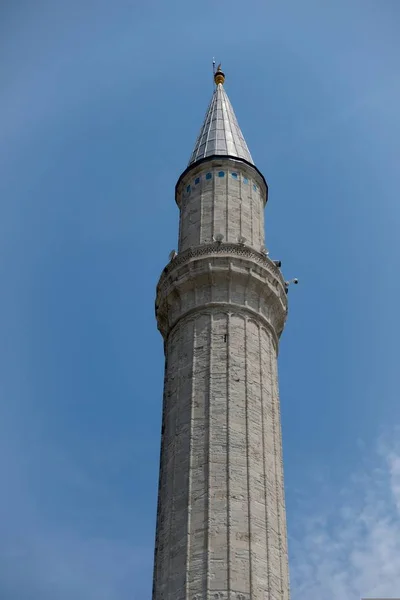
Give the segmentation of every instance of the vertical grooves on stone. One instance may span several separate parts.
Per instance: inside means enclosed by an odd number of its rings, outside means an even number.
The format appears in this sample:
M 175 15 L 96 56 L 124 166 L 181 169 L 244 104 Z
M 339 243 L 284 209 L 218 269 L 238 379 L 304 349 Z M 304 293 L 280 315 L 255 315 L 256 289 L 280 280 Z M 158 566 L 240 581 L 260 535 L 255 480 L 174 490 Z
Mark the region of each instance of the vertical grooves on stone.
M 215 201 L 216 203 L 215 196 L 216 196 L 215 191 L 216 193 L 215 186 L 216 188 L 215 179 L 215 170 L 213 170 L 212 173 L 212 192 L 211 213 L 212 211 L 211 220 L 211 240 L 213 240 L 215 235 Z
M 259 355 L 260 377 L 260 395 L 261 409 L 262 431 L 262 445 L 263 465 L 264 487 L 265 516 L 266 528 L 266 556 L 267 562 L 266 566 L 267 576 L 267 587 L 268 599 L 271 593 L 270 578 L 270 568 L 269 545 L 269 528 L 268 505 L 267 475 L 266 462 L 265 430 L 265 414 L 264 405 L 263 382 L 263 363 L 262 340 L 262 329 L 259 328 Z
M 242 213 L 242 206 L 243 202 L 242 191 L 242 185 L 240 180 L 240 189 L 239 208 L 239 235 L 242 236 L 243 236 Z
M 180 250 L 182 243 L 182 223 L 183 213 L 183 209 L 182 202 L 183 204 L 183 199 L 181 199 L 181 202 L 179 214 L 179 222 L 178 241 L 178 251 Z
M 248 323 L 246 318 L 245 323 L 245 333 L 244 340 L 245 346 L 244 350 L 245 358 L 245 416 L 246 438 L 246 460 L 247 482 L 247 493 L 248 515 L 248 541 L 249 563 L 249 581 L 250 597 L 251 599 L 252 587 L 252 567 L 251 544 L 251 508 L 250 485 L 250 458 L 249 453 L 250 449 L 249 432 L 249 420 L 248 397 L 248 351 L 247 347 L 248 337 Z
M 160 576 L 161 564 L 159 553 L 159 538 L 162 533 L 161 531 L 162 525 L 161 520 L 162 494 L 165 477 L 164 453 L 165 439 L 165 422 L 166 400 L 164 395 L 163 401 L 162 412 L 161 435 L 159 470 L 158 498 L 157 507 L 157 523 L 154 558 L 154 569 L 152 596 L 153 599 L 159 584 Z M 166 393 L 168 376 L 167 377 L 168 369 L 168 352 L 165 353 L 164 378 L 164 394 Z
M 179 415 L 180 393 L 180 378 L 182 347 L 182 342 L 181 338 L 182 334 L 181 328 L 181 324 L 178 325 L 179 331 L 179 341 L 178 345 L 179 349 L 178 354 L 177 381 L 176 403 L 175 412 L 175 419 L 173 433 L 174 438 L 173 443 L 173 449 L 172 453 L 173 457 L 172 473 L 171 496 L 171 508 L 169 539 L 170 543 L 169 547 L 168 566 L 168 570 L 169 578 L 166 598 L 172 600 L 174 594 L 173 583 L 171 576 L 171 570 L 173 543 L 172 544 L 175 521 L 175 485 L 177 442 L 177 431 Z
M 280 480 L 281 502 L 283 518 L 281 520 L 281 535 L 280 539 L 282 551 L 281 560 L 281 565 L 285 565 L 285 571 L 282 576 L 282 590 L 283 600 L 290 598 L 290 585 L 288 569 L 288 552 L 287 541 L 286 518 L 285 493 L 284 488 L 283 456 L 281 420 L 280 409 L 279 387 L 278 380 L 278 365 L 276 360 L 275 362 L 275 378 L 276 400 L 277 422 L 279 449 Z
M 168 469 L 173 451 L 172 442 L 170 443 L 173 433 L 172 417 L 174 417 L 171 398 L 172 390 L 172 380 L 171 376 L 173 360 L 176 360 L 174 347 L 172 341 L 178 332 L 167 340 L 168 361 L 167 386 L 164 391 L 165 413 L 165 427 L 163 445 L 163 462 L 165 471 L 164 474 L 164 482 L 162 494 L 163 506 L 159 523 L 159 544 L 161 537 L 162 553 L 157 557 L 160 564 L 160 575 L 157 588 L 158 595 L 168 594 L 168 583 L 169 547 L 167 541 L 171 527 L 171 516 L 170 505 L 172 498 L 173 491 L 168 476 Z
M 277 406 L 279 439 L 280 459 L 280 463 L 281 483 L 280 488 L 282 491 L 282 506 L 283 512 L 282 527 L 283 525 L 282 539 L 283 553 L 282 560 L 285 564 L 285 572 L 282 580 L 284 600 L 289 599 L 290 595 L 289 567 L 288 560 L 288 548 L 286 518 L 285 487 L 284 489 L 283 459 L 282 436 L 282 426 L 279 394 L 278 371 L 278 363 L 276 360 L 275 365 L 275 373 Z M 285 596 L 285 590 L 287 590 L 287 596 Z
M 253 192 L 254 190 L 251 191 L 250 210 L 250 217 L 251 237 L 251 244 L 254 248 L 255 245 L 254 236 L 254 222 L 253 224 L 254 218 L 254 210 L 253 206 L 254 202 Z
M 271 348 L 272 342 L 270 340 L 270 355 L 271 359 L 270 362 L 271 384 L 271 411 L 272 417 L 273 439 L 274 459 L 275 481 L 275 496 L 277 515 L 277 529 L 279 549 L 279 559 L 280 581 L 281 589 L 278 591 L 282 594 L 284 593 L 283 588 L 282 554 L 281 523 L 281 513 L 279 503 L 280 494 L 279 493 L 278 471 L 277 460 L 277 448 L 276 409 L 275 402 L 276 404 L 276 374 L 273 362 L 276 360 L 274 353 L 274 348 Z
M 206 548 L 207 556 L 207 569 L 205 581 L 204 599 L 207 599 L 210 586 L 210 502 L 211 480 L 210 452 L 211 432 L 211 393 L 212 387 L 211 383 L 212 365 L 212 342 L 213 316 L 211 312 L 210 316 L 209 339 L 209 375 L 208 379 L 209 383 L 208 390 L 207 426 L 207 431 L 206 435 L 207 439 L 207 467 L 208 471 L 207 476 L 207 516 L 206 514 L 207 524 Z
M 194 302 L 197 306 L 198 289 L 196 285 L 194 285 L 193 288 Z M 191 279 L 193 276 L 193 265 L 191 264 L 189 269 L 190 277 Z M 194 336 L 196 336 L 196 319 L 194 322 Z M 193 342 L 193 352 L 194 354 L 195 343 L 195 339 Z M 194 371 L 192 367 L 192 380 L 193 378 L 194 380 L 194 374 L 193 376 Z M 192 366 L 193 368 L 194 366 L 194 357 L 193 360 Z M 192 392 L 193 390 L 193 381 L 192 382 Z
M 231 304 L 232 300 L 232 264 L 233 263 L 229 262 L 228 281 L 228 303 Z M 228 318 L 228 327 L 229 329 L 230 317 L 231 316 L 229 313 Z M 228 333 L 228 343 L 229 341 L 229 330 Z M 228 353 L 229 355 L 229 350 L 230 346 L 228 346 Z
M 230 373 L 230 313 L 227 316 L 227 354 L 226 385 L 226 394 L 227 398 L 226 405 L 226 442 L 227 456 L 226 467 L 227 489 L 227 600 L 230 600 L 231 596 L 231 538 L 230 499 L 230 436 L 229 425 L 230 421 L 229 417 L 230 387 L 231 374 Z M 229 287 L 231 283 L 229 278 Z M 230 301 L 230 293 L 229 297 L 228 301 Z
M 193 416 L 194 394 L 194 376 L 196 365 L 196 353 L 195 353 L 197 334 L 197 321 L 193 320 L 193 340 L 192 363 L 191 378 L 192 376 L 191 387 L 190 410 L 190 426 L 189 449 L 189 462 L 188 485 L 188 496 L 187 519 L 187 538 L 186 561 L 186 571 L 185 584 L 186 598 L 189 598 L 190 588 L 189 576 L 191 563 L 190 564 L 191 548 L 191 513 L 192 491 L 192 472 L 193 458 L 192 454 L 193 450 L 193 427 L 194 421 Z
M 201 244 L 204 243 L 203 234 L 203 228 L 204 230 L 203 223 L 204 219 L 203 215 L 204 211 L 204 203 L 203 186 L 203 182 L 201 177 L 201 180 L 199 184 L 199 217 L 199 242 L 197 243 Z
M 228 242 L 229 228 L 229 172 L 227 169 L 226 173 L 226 177 L 225 196 L 226 209 L 225 228 L 225 238 Z

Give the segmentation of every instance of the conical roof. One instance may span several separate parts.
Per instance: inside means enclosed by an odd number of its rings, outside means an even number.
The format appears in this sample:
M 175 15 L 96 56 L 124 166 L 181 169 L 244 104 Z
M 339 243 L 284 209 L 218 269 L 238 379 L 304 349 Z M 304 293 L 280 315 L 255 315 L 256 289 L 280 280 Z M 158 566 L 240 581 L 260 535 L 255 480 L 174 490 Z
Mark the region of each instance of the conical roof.
M 189 162 L 190 165 L 206 157 L 217 155 L 228 155 L 237 158 L 243 159 L 252 164 L 254 163 L 238 123 L 230 101 L 223 86 L 224 79 L 225 77 L 219 67 L 215 75 L 216 87 L 207 111 L 204 122 L 201 129 Z

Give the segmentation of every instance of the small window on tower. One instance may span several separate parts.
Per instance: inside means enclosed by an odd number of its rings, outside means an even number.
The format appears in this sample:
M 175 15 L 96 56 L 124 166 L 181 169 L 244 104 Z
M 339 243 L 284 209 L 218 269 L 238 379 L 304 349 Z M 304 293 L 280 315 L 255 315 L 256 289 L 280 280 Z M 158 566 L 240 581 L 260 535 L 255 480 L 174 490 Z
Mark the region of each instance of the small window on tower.
M 248 184 L 248 178 L 244 177 L 243 178 L 243 182 L 244 184 Z
M 219 171 L 218 173 L 218 177 L 224 177 L 225 175 L 224 171 Z
M 189 184 L 186 189 L 186 191 L 188 194 L 191 190 L 191 186 Z
M 206 176 L 206 180 L 210 180 L 212 177 L 212 173 L 207 173 Z
M 253 190 L 256 191 L 257 191 L 257 187 L 256 184 L 253 184 Z
M 236 179 L 238 178 L 238 174 L 236 172 L 232 172 L 232 178 Z
M 200 181 L 200 177 L 197 177 L 195 180 L 195 185 L 198 185 Z

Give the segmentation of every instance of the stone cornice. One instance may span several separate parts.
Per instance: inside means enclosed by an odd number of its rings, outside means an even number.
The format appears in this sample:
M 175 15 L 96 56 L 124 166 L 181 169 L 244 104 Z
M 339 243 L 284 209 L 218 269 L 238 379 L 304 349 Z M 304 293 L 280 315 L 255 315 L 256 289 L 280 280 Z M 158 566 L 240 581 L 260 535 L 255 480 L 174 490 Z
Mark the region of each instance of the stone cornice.
M 241 310 L 246 314 L 256 316 L 274 331 L 274 339 L 277 344 L 287 316 L 287 297 L 284 280 L 278 267 L 268 258 L 250 248 L 237 244 L 213 243 L 191 248 L 171 260 L 162 273 L 158 284 L 155 309 L 159 328 L 165 339 L 178 321 L 189 314 L 218 307 L 234 307 L 235 312 Z
M 214 242 L 210 244 L 205 244 L 191 248 L 177 255 L 167 264 L 162 273 L 158 285 L 162 284 L 163 280 L 171 271 L 185 263 L 197 258 L 202 258 L 206 256 L 235 256 L 253 261 L 269 271 L 281 284 L 284 292 L 285 290 L 285 281 L 279 268 L 275 265 L 273 261 L 261 253 L 256 252 L 255 250 L 244 245 L 239 244 Z

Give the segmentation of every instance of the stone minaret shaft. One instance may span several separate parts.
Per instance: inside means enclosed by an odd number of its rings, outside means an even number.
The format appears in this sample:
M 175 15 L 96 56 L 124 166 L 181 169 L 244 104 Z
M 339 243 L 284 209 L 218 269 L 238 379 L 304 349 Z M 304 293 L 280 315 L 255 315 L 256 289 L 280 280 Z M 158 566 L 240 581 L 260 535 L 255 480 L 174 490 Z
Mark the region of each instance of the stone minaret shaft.
M 153 591 L 153 600 L 289 600 L 289 585 L 280 414 L 277 367 L 278 342 L 288 313 L 285 284 L 279 269 L 268 257 L 264 245 L 264 210 L 268 190 L 264 178 L 254 165 L 223 86 L 224 75 L 219 69 L 215 76 L 216 88 L 190 162 L 176 185 L 176 198 L 180 211 L 179 245 L 177 254 L 164 269 L 157 288 L 156 315 L 165 346 L 165 371 L 160 475 Z

